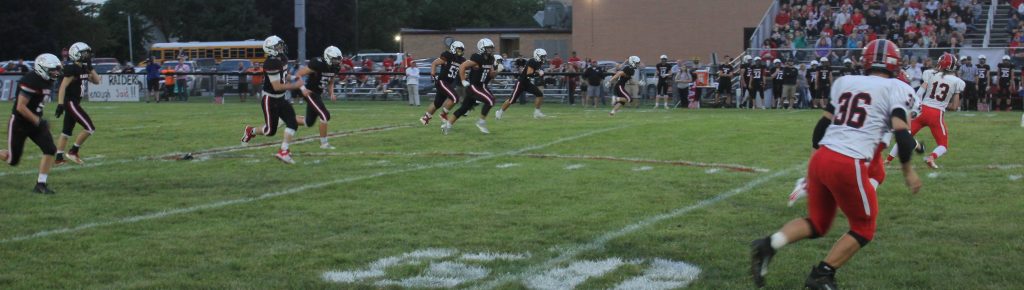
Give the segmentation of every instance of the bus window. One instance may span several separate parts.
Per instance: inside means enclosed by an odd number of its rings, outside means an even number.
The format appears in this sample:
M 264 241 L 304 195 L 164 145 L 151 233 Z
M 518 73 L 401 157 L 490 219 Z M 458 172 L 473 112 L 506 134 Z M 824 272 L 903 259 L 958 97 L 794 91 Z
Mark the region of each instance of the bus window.
M 255 53 L 253 48 L 246 48 L 245 51 L 246 51 L 245 58 L 253 58 Z

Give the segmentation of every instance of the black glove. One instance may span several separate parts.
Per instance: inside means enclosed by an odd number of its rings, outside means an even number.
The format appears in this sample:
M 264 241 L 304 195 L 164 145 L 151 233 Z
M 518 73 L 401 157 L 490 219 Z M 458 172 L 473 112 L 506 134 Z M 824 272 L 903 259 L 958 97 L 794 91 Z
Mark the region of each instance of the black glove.
M 93 65 L 90 60 L 84 64 L 84 65 L 86 72 L 93 71 Z
M 47 120 L 40 118 L 40 119 L 36 126 L 38 128 L 47 129 L 49 128 Z
M 56 118 L 60 118 L 64 112 L 65 110 L 65 108 L 63 104 L 58 104 L 56 108 L 55 114 Z

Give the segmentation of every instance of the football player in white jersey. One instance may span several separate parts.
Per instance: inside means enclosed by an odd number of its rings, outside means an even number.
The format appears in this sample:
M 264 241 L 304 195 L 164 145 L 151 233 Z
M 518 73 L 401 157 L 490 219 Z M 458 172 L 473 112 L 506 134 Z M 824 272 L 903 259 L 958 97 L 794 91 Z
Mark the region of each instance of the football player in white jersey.
M 917 92 L 921 102 L 921 112 L 911 121 L 911 134 L 915 135 L 924 127 L 928 127 L 936 141 L 936 145 L 931 154 L 924 159 L 930 168 L 938 168 L 936 160 L 948 151 L 948 127 L 944 120 L 944 113 L 946 109 L 955 110 L 960 106 L 960 95 L 966 86 L 965 82 L 955 75 L 954 66 L 956 59 L 952 54 L 946 53 L 939 58 L 936 69 L 924 71 L 923 76 L 924 82 Z M 893 148 L 887 159 L 887 163 L 894 159 L 897 153 L 898 148 Z
M 812 289 L 836 289 L 835 272 L 874 237 L 878 209 L 875 189 L 869 180 L 869 164 L 885 134 L 892 131 L 899 146 L 899 154 L 906 183 L 912 193 L 917 193 L 922 183 L 909 162 L 916 143 L 910 133 L 909 111 L 912 106 L 914 91 L 910 86 L 896 78 L 900 73 L 898 47 L 890 41 L 881 39 L 870 42 L 864 49 L 865 75 L 850 75 L 836 80 L 830 93 L 830 102 L 814 130 L 812 145 L 817 149 L 811 158 L 807 172 L 808 216 L 791 220 L 775 233 L 752 243 L 751 273 L 757 287 L 764 287 L 767 267 L 777 250 L 790 243 L 826 235 L 835 217 L 837 208 L 843 210 L 851 229 L 836 241 L 828 255 L 818 265 L 814 266 L 805 282 L 805 286 Z

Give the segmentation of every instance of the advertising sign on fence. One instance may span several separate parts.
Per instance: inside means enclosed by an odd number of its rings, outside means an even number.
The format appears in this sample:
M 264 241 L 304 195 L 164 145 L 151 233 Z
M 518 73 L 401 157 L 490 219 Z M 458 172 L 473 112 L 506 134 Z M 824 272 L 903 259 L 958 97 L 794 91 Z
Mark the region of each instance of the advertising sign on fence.
M 100 75 L 101 80 L 99 84 L 89 84 L 88 89 L 88 100 L 99 102 L 138 102 L 142 93 L 144 75 L 130 74 L 122 75 Z

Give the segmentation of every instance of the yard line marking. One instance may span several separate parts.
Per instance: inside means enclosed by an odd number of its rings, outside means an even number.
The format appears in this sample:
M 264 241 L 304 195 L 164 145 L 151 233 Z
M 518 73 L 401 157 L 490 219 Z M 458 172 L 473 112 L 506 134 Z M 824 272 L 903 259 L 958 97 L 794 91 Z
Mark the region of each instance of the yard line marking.
M 127 163 L 132 162 L 154 160 L 181 160 L 187 155 L 193 158 L 202 155 L 212 155 L 276 146 L 280 144 L 279 142 L 269 142 L 245 146 L 240 145 L 207 149 L 191 152 L 177 152 L 146 156 L 130 159 L 111 160 L 104 162 L 91 162 L 84 165 L 66 165 L 52 168 L 50 172 L 56 172 Z M 334 138 L 388 131 L 398 129 L 415 127 L 413 125 L 389 125 L 356 129 L 352 130 L 329 133 L 327 138 Z M 294 139 L 291 145 L 308 143 L 319 139 L 318 135 L 311 136 Z M 0 172 L 0 177 L 10 175 L 38 174 L 38 170 L 27 170 L 16 172 Z
M 768 169 L 735 164 L 714 163 L 710 163 L 682 160 L 663 160 L 608 156 L 578 155 L 550 154 L 536 153 L 526 153 L 513 155 L 514 156 L 536 158 L 593 160 L 602 161 L 608 161 L 627 162 L 645 164 L 664 164 L 680 166 L 698 167 L 716 169 L 724 169 L 732 171 L 766 173 L 772 171 Z M 467 156 L 486 156 L 493 155 L 493 153 L 483 152 L 416 152 L 358 151 L 356 152 L 309 152 L 293 153 L 294 156 L 364 156 L 368 155 L 387 156 L 458 156 L 462 157 Z M 230 157 L 251 157 L 248 155 L 229 156 Z
M 574 170 L 579 169 L 584 167 L 584 165 L 582 164 L 573 164 L 565 167 L 566 170 Z
M 508 152 L 472 158 L 466 160 L 416 166 L 412 168 L 379 172 L 367 175 L 342 178 L 323 182 L 308 184 L 293 188 L 274 192 L 265 193 L 259 196 L 227 200 L 189 207 L 172 209 L 141 215 L 123 218 L 111 221 L 87 223 L 71 227 L 40 231 L 33 234 L 8 238 L 0 240 L 0 244 L 27 240 L 60 234 L 73 233 L 97 227 L 101 227 L 132 223 L 142 221 L 161 218 L 203 210 L 219 208 L 231 205 L 249 203 L 280 196 L 288 195 L 308 190 L 380 177 L 430 169 L 460 165 L 506 156 L 521 154 L 525 152 L 540 149 L 561 143 L 575 140 L 610 131 L 630 127 L 625 125 L 617 127 L 600 129 L 569 137 L 565 137 L 543 144 L 530 146 Z
M 584 252 L 603 248 L 609 241 L 635 232 L 653 225 L 659 222 L 684 215 L 693 211 L 702 209 L 755 188 L 767 182 L 786 175 L 807 165 L 801 164 L 774 173 L 770 175 L 760 177 L 740 187 L 729 190 L 686 207 L 679 208 L 667 213 L 652 216 L 617 230 L 606 232 L 588 243 L 573 245 L 565 247 L 557 247 L 560 253 L 555 257 L 526 269 L 526 270 L 516 274 L 505 274 L 485 284 L 474 287 L 470 289 L 492 289 L 507 283 L 521 280 L 542 273 L 574 258 Z
M 649 171 L 654 169 L 654 167 L 648 166 L 643 166 L 641 167 L 633 168 L 633 171 Z

